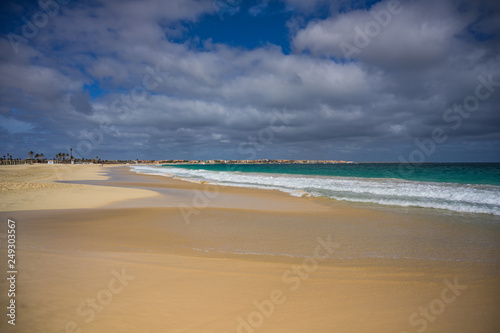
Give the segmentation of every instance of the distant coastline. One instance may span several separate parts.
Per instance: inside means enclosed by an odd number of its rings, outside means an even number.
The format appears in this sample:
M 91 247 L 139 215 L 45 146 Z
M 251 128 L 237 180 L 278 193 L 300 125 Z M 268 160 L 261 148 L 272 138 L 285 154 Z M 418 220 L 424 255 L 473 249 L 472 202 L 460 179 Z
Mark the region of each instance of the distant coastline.
M 154 161 L 138 161 L 144 163 L 153 163 L 170 165 L 173 164 L 202 164 L 200 165 L 209 164 L 352 164 L 359 163 L 354 161 L 332 160 L 304 160 L 282 159 L 260 159 L 258 160 L 176 160 Z

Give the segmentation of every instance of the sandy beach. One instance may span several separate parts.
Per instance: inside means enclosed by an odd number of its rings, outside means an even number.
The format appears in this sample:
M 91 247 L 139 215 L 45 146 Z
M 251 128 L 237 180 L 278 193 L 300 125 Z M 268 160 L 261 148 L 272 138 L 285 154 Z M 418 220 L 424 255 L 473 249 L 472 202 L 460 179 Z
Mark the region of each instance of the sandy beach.
M 9 317 L 4 314 L 0 326 L 2 332 L 338 332 L 500 332 L 500 228 L 497 217 L 452 213 L 438 213 L 430 209 L 395 208 L 372 205 L 350 204 L 317 198 L 293 197 L 281 192 L 217 186 L 183 181 L 166 177 L 135 174 L 126 166 L 100 167 L 96 165 L 28 165 L 0 167 L 0 205 L 2 269 L 1 289 L 3 310 L 8 312 L 7 220 L 16 222 L 16 326 L 8 324 Z

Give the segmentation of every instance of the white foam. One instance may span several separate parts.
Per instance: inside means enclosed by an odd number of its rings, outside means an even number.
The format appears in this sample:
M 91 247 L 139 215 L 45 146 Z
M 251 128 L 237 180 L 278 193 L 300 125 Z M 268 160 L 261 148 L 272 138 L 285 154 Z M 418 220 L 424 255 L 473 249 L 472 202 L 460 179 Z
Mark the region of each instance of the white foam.
M 469 185 L 450 183 L 440 183 L 409 181 L 397 179 L 381 179 L 293 175 L 231 172 L 188 169 L 171 167 L 141 166 L 133 166 L 132 171 L 142 173 L 177 177 L 193 181 L 204 181 L 220 185 L 280 190 L 294 196 L 322 196 L 338 200 L 410 207 L 408 206 L 443 209 L 461 212 L 500 215 L 500 186 L 478 185 Z

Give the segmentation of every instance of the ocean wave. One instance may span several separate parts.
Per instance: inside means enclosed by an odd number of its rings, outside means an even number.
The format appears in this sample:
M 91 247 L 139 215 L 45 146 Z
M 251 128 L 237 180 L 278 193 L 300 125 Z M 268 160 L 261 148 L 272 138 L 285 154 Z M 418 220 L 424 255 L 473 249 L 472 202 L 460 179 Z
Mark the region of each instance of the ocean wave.
M 198 182 L 204 181 L 220 185 L 266 189 L 275 189 L 288 193 L 293 196 L 320 196 L 337 200 L 409 207 L 416 207 L 442 209 L 460 212 L 500 215 L 500 186 L 421 182 L 396 179 L 334 177 L 330 176 L 313 176 L 233 172 L 153 166 L 133 166 L 131 170 L 140 173 L 170 176 Z

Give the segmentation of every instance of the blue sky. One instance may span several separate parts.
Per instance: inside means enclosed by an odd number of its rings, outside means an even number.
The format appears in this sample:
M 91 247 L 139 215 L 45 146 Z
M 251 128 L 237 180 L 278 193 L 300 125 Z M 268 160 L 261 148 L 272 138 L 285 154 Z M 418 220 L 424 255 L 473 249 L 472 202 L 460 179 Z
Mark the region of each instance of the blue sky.
M 245 1 L 241 0 L 93 1 L 3 1 L 1 5 L 0 52 L 0 156 L 8 153 L 23 158 L 32 150 L 50 157 L 73 148 L 74 155 L 87 158 L 95 156 L 112 159 L 237 159 L 260 158 L 339 159 L 360 161 L 469 162 L 500 161 L 500 59 L 499 54 L 500 6 L 496 1 L 359 1 L 297 0 Z
M 287 10 L 285 4 L 280 2 L 274 2 L 261 7 L 258 1 L 251 2 L 241 2 L 238 11 L 233 14 L 232 11 L 237 9 L 230 6 L 226 11 L 222 6 L 220 14 L 214 15 L 206 15 L 200 22 L 186 24 L 187 32 L 182 40 L 189 40 L 198 36 L 202 42 L 210 39 L 215 43 L 219 43 L 236 47 L 242 47 L 248 49 L 252 49 L 270 44 L 279 45 L 286 53 L 290 53 L 289 40 L 289 33 L 285 23 L 293 16 L 291 10 Z M 213 6 L 217 6 L 216 2 Z

